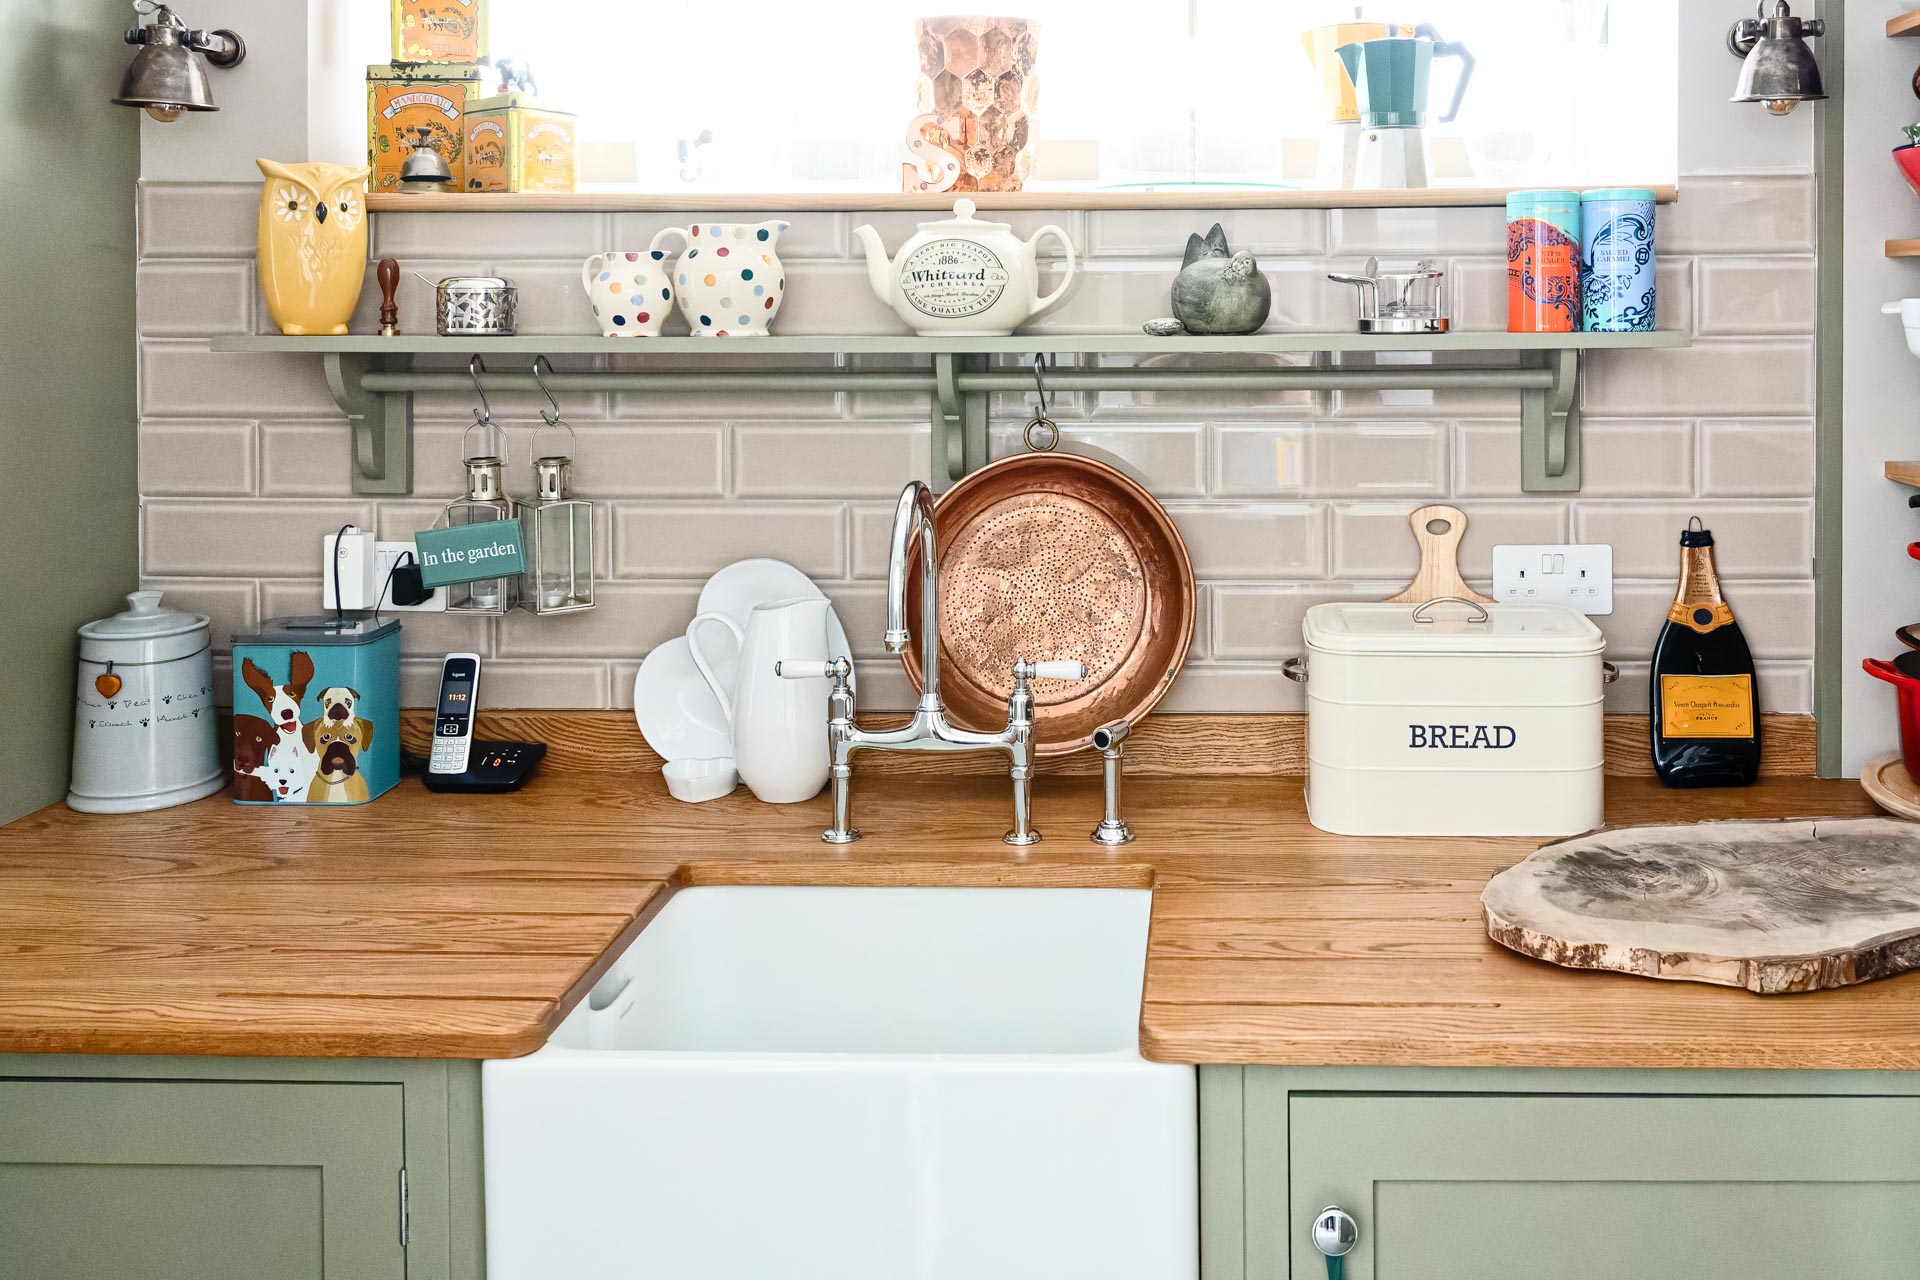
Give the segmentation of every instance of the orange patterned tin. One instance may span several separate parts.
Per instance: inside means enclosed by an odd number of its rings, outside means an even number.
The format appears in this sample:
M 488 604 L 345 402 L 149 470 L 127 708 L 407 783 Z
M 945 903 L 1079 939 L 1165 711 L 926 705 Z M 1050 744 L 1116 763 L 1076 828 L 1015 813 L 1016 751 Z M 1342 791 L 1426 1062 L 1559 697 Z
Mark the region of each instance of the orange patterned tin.
M 466 128 L 467 163 L 462 189 L 483 192 L 533 192 L 574 191 L 576 184 L 575 117 L 570 113 L 536 105 L 527 94 L 509 91 L 470 103 Z
M 453 174 L 453 190 L 466 190 L 465 167 L 467 112 L 480 87 L 482 69 L 473 65 L 398 66 L 373 65 L 367 71 L 368 99 L 369 190 L 380 192 L 397 191 L 403 163 L 420 141 L 419 129 L 427 129 L 427 141 L 441 153 Z
M 477 63 L 486 57 L 488 50 L 488 0 L 391 0 L 392 60 L 396 63 Z

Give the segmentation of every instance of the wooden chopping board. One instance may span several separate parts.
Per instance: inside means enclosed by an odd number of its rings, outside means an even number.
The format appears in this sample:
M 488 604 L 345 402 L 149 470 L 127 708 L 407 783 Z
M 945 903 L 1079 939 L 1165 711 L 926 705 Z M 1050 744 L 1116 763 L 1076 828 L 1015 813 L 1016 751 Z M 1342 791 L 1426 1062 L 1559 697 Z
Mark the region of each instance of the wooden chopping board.
M 1802 992 L 1845 986 L 1920 968 L 1920 824 L 1879 818 L 1661 825 L 1608 830 L 1547 846 L 1492 879 L 1481 896 L 1489 937 L 1511 950 L 1559 965 L 1740 987 L 1762 994 Z

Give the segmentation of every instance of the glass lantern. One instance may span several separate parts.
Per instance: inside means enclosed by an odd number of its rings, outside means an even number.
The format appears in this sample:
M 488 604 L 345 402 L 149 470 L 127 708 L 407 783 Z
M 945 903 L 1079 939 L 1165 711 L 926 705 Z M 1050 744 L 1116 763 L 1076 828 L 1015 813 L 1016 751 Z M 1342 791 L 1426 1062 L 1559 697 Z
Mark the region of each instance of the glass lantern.
M 520 507 L 525 547 L 525 570 L 519 584 L 518 607 L 542 616 L 579 612 L 594 607 L 593 563 L 594 559 L 593 503 L 571 496 L 571 456 L 557 454 L 534 458 L 535 498 Z M 549 421 L 549 426 L 566 424 Z
M 463 497 L 447 504 L 443 515 L 449 527 L 514 519 L 518 513 L 518 506 L 506 493 L 504 487 L 505 459 L 497 453 L 466 457 L 467 492 Z M 447 612 L 474 616 L 505 614 L 515 604 L 519 578 L 514 575 L 448 585 Z M 475 427 L 493 424 L 476 422 Z

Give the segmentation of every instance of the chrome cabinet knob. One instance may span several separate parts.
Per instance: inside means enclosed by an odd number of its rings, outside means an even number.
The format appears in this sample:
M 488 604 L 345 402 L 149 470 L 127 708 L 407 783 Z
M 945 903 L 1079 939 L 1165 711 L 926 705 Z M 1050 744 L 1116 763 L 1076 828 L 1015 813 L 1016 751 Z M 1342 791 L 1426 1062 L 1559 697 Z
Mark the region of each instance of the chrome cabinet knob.
M 1343 1258 L 1357 1246 L 1359 1235 L 1358 1224 L 1352 1216 L 1338 1206 L 1328 1206 L 1317 1214 L 1312 1225 L 1312 1241 L 1316 1249 L 1326 1257 L 1329 1280 L 1341 1280 L 1343 1273 Z

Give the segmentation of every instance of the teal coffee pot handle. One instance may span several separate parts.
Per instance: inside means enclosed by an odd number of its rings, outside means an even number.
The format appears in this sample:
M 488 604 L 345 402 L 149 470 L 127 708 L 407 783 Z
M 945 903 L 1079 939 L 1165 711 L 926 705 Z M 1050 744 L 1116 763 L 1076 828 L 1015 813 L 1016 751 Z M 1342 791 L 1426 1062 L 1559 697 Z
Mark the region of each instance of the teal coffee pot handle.
M 1438 123 L 1451 123 L 1457 116 L 1465 93 L 1477 64 L 1477 60 L 1464 43 L 1445 41 L 1431 24 L 1420 24 L 1416 31 L 1417 36 L 1428 38 L 1434 42 L 1433 56 L 1435 60 L 1448 57 L 1460 58 L 1461 65 L 1451 101 L 1445 113 L 1438 117 Z

